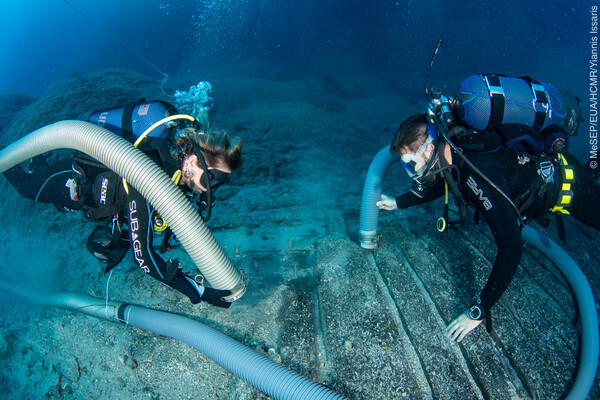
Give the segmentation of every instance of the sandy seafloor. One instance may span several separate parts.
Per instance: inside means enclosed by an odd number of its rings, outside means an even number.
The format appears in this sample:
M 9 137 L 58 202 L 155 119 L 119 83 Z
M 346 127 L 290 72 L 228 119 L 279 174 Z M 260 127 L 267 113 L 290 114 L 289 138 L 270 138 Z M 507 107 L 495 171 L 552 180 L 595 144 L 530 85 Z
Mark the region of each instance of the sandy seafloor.
M 459 345 L 448 342 L 443 329 L 477 294 L 487 278 L 495 244 L 484 224 L 439 236 L 434 223 L 443 207 L 439 204 L 380 215 L 380 246 L 375 252 L 361 250 L 356 241 L 361 192 L 369 163 L 380 148 L 389 144 L 402 117 L 424 110 L 424 98 L 408 97 L 376 79 L 338 75 L 307 78 L 248 64 L 234 71 L 226 69 L 199 77 L 191 73 L 170 79 L 166 89 L 183 89 L 202 80 L 211 80 L 215 102 L 210 116 L 213 123 L 244 139 L 244 166 L 227 187 L 221 188 L 209 227 L 236 268 L 243 269 L 248 280 L 246 295 L 226 311 L 206 304 L 195 305 L 137 270 L 129 256 L 115 269 L 108 284 L 109 298 L 186 315 L 228 334 L 253 349 L 351 399 L 437 398 L 442 399 L 556 399 L 568 389 L 575 370 L 578 348 L 578 323 L 573 296 L 561 275 L 540 253 L 528 248 L 513 284 L 494 308 L 494 331 L 489 335 L 480 327 Z M 190 347 L 172 339 L 60 309 L 36 307 L 5 293 L 0 304 L 0 399 L 261 399 L 265 396 Z M 105 298 L 108 282 L 102 267 L 85 249 L 85 241 L 94 225 L 81 223 L 79 214 L 60 214 L 52 207 L 20 198 L 5 180 L 1 178 L 2 284 L 37 291 L 63 291 Z M 117 105 L 142 97 L 167 100 L 155 80 L 125 71 L 101 71 L 58 82 L 38 99 L 16 92 L 3 95 L 2 146 L 38 127 L 94 109 Z M 569 240 L 565 247 L 587 275 L 596 298 L 600 297 L 599 247 L 598 233 L 579 224 L 568 222 Z M 398 164 L 391 168 L 383 192 L 397 195 L 408 187 L 408 179 Z M 183 249 L 174 249 L 168 257 L 178 258 L 189 272 L 196 269 Z M 589 398 L 599 397 L 598 376 Z M 546 232 L 557 240 L 553 224 Z

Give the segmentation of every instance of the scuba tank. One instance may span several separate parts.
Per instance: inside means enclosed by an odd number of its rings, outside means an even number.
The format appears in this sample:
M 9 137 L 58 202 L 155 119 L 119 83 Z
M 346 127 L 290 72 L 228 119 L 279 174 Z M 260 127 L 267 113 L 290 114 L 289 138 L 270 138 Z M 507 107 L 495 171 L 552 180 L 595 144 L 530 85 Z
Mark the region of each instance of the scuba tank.
M 537 154 L 547 152 L 563 159 L 561 152 L 567 148 L 569 136 L 576 136 L 581 116 L 579 105 L 580 99 L 568 91 L 561 91 L 554 85 L 547 83 L 541 83 L 529 77 L 515 78 L 491 74 L 471 75 L 461 82 L 454 97 L 446 97 L 439 88 L 428 89 L 428 79 L 442 40 L 438 40 L 429 67 L 425 83 L 425 92 L 428 100 L 427 119 L 434 124 L 443 140 L 453 149 L 455 154 L 512 206 L 522 227 L 525 222 L 520 210 L 510 198 L 472 163 L 465 155 L 469 150 L 465 145 L 469 145 L 473 153 L 492 152 L 504 147 L 518 152 L 522 151 Z M 446 168 L 443 173 L 446 184 L 446 196 L 444 216 L 438 222 L 438 230 L 443 231 L 449 226 L 448 215 L 448 187 L 452 190 L 463 221 L 466 205 L 453 177 Z M 455 115 L 462 120 L 455 127 Z M 421 180 L 416 183 L 425 184 Z M 427 126 L 429 132 L 431 123 Z
M 566 121 L 566 108 L 560 90 L 554 85 L 547 83 L 541 83 L 531 78 L 513 78 L 490 74 L 471 75 L 463 80 L 458 87 L 455 98 L 458 102 L 458 110 L 461 120 L 467 125 L 475 130 L 482 131 L 495 128 L 502 124 L 518 124 L 528 126 L 539 132 L 552 125 L 563 127 Z
M 121 107 L 105 110 L 93 111 L 86 117 L 87 121 L 105 128 L 115 133 L 132 142 L 156 122 L 171 115 L 177 114 L 176 108 L 170 104 L 162 101 L 151 101 L 147 102 L 143 99 L 135 103 L 131 103 Z M 153 129 L 147 136 L 162 139 L 168 139 L 170 132 L 163 124 Z

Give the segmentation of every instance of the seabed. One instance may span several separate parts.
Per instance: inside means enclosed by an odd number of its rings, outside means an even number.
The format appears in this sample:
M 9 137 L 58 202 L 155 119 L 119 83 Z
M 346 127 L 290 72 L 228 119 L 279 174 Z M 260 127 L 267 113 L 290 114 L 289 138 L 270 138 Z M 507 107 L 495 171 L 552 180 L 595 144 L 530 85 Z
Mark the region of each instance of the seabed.
M 3 179 L 0 183 L 4 195 L 0 202 L 5 231 L 3 275 L 7 282 L 101 297 L 132 303 L 185 315 L 218 329 L 268 357 L 350 399 L 557 399 L 569 389 L 576 372 L 579 347 L 579 320 L 573 295 L 557 268 L 535 249 L 527 246 L 515 278 L 493 311 L 493 331 L 489 334 L 480 326 L 460 344 L 450 342 L 444 327 L 478 295 L 489 274 L 497 247 L 484 223 L 444 234 L 437 233 L 434 222 L 443 210 L 439 202 L 409 210 L 380 213 L 378 249 L 372 251 L 361 249 L 357 241 L 361 189 L 368 165 L 378 150 L 389 143 L 401 116 L 420 111 L 418 101 L 386 92 L 380 87 L 336 93 L 323 82 L 292 77 L 276 78 L 213 78 L 217 102 L 213 117 L 232 134 L 245 138 L 245 165 L 243 171 L 217 193 L 220 200 L 208 225 L 235 267 L 245 271 L 248 293 L 225 311 L 206 304 L 196 305 L 141 273 L 127 258 L 108 279 L 101 265 L 86 252 L 84 242 L 94 226 L 82 223 L 78 214 L 56 214 L 55 209 L 19 198 Z M 35 308 L 12 298 L 2 301 L 0 398 L 131 399 L 266 399 L 267 397 L 182 342 L 64 310 Z M 600 298 L 600 249 L 597 232 L 567 218 L 568 243 L 564 244 L 557 237 L 554 223 L 547 230 L 535 225 L 562 246 L 586 274 L 596 299 Z M 391 169 L 383 192 L 397 195 L 409 186 L 403 171 Z M 189 272 L 196 270 L 183 249 L 178 247 L 167 256 L 179 259 Z M 600 398 L 598 376 L 589 398 Z

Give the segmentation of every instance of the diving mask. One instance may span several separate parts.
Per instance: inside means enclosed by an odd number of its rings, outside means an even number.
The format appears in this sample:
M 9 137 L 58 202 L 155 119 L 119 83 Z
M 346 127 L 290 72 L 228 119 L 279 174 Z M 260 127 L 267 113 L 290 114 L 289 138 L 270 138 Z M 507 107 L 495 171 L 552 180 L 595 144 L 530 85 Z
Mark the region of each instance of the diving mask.
M 193 143 L 194 152 L 198 159 L 198 162 L 203 172 L 200 178 L 200 183 L 209 193 L 215 191 L 221 186 L 229 182 L 229 173 L 221 170 L 217 169 L 208 168 L 206 161 L 203 154 L 196 144 Z
M 419 148 L 415 154 L 407 154 L 401 155 L 402 163 L 410 177 L 414 180 L 411 186 L 410 191 L 420 198 L 423 198 L 427 192 L 428 188 L 426 182 L 436 173 L 431 173 L 431 171 L 438 162 L 439 158 L 437 155 L 437 130 L 434 124 L 430 123 L 428 126 L 428 138 Z M 422 155 L 431 143 L 434 143 L 434 148 L 430 155 L 426 158 Z
M 211 216 L 212 207 L 214 203 L 213 192 L 219 187 L 229 181 L 229 174 L 223 171 L 215 169 L 208 169 L 204 156 L 196 144 L 192 142 L 193 147 L 204 173 L 202 175 L 200 179 L 202 184 L 206 189 L 206 193 L 202 193 L 203 196 L 198 200 L 199 211 L 202 212 L 201 202 L 206 205 L 206 217 L 202 219 L 206 222 L 209 221 Z
M 218 188 L 223 185 L 229 182 L 229 173 L 216 169 L 207 169 L 203 175 L 202 173 L 201 180 L 201 184 L 208 189 L 209 185 L 213 192 Z M 206 181 L 208 176 L 208 182 Z
M 402 154 L 400 158 L 402 163 L 408 174 L 412 179 L 416 176 L 421 177 L 426 171 L 429 163 L 429 159 L 424 161 L 422 155 L 426 150 L 429 144 L 433 142 L 433 139 L 430 135 L 427 140 L 420 146 L 416 153 L 412 154 Z M 429 158 L 431 158 L 432 154 Z

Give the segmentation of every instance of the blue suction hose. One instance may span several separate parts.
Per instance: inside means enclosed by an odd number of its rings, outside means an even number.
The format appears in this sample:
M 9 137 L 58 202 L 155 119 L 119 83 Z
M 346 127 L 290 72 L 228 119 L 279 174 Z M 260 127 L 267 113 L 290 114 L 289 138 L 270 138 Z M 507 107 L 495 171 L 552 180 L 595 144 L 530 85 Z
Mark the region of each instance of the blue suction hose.
M 44 306 L 52 306 L 74 311 L 113 322 L 121 322 L 127 325 L 182 341 L 198 350 L 218 364 L 272 398 L 286 400 L 343 400 L 344 398 L 323 386 L 304 377 L 269 359 L 222 333 L 197 321 L 184 316 L 114 301 L 107 301 L 89 296 L 67 293 L 42 293 L 24 290 L 0 281 L 0 288 L 4 291 L 23 298 L 32 303 Z
M 362 248 L 369 249 L 374 249 L 376 246 L 376 236 L 378 224 L 378 216 L 379 210 L 376 204 L 380 199 L 382 184 L 385 177 L 390 166 L 400 159 L 390 153 L 390 146 L 386 146 L 378 152 L 369 167 L 364 185 L 360 211 L 360 224 L 359 241 Z
M 235 375 L 243 379 L 264 393 L 275 399 L 306 400 L 344 399 L 345 398 L 263 356 L 235 340 L 201 323 L 182 316 L 141 307 L 128 305 L 123 311 L 123 319 L 126 324 L 179 340 L 195 348 Z
M 522 232 L 522 239 L 539 250 L 555 264 L 565 277 L 575 294 L 582 325 L 580 362 L 575 381 L 567 397 L 568 400 L 577 399 L 585 399 L 589 393 L 593 384 L 597 370 L 599 354 L 599 337 L 598 322 L 594 298 L 589 283 L 579 268 L 569 255 L 559 246 L 549 238 L 530 227 L 526 226 Z M 390 165 L 399 159 L 389 154 L 389 145 L 379 151 L 371 163 L 366 178 L 362 197 L 360 219 L 360 233 L 359 238 L 361 247 L 372 250 L 376 245 L 375 241 L 377 229 L 377 221 L 379 210 L 376 204 L 381 194 L 381 187 Z
M 564 250 L 548 237 L 526 225 L 522 231 L 522 239 L 540 251 L 556 265 L 564 276 L 571 287 L 575 295 L 581 320 L 581 352 L 577 376 L 573 385 L 566 399 L 586 399 L 592 387 L 596 374 L 600 349 L 598 323 L 595 302 L 591 288 L 585 276 L 574 261 Z

